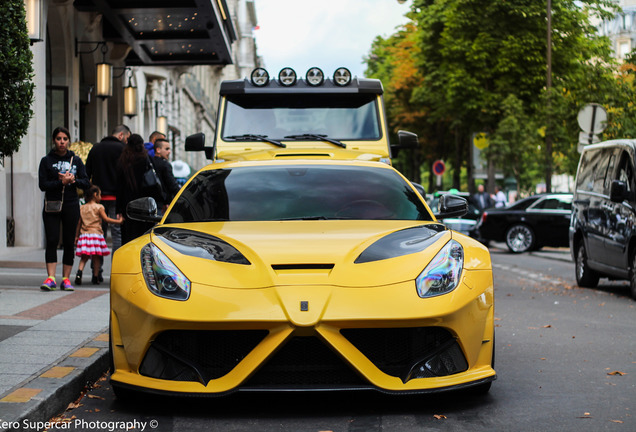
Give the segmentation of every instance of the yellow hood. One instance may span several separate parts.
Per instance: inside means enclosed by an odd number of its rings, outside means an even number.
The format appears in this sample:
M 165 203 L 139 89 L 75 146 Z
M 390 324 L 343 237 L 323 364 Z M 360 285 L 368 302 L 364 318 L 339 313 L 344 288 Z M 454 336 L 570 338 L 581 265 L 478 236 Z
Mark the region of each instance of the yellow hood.
M 223 262 L 186 255 L 176 250 L 161 235 L 152 235 L 152 240 L 192 282 L 220 287 L 245 289 L 287 285 L 308 285 L 325 284 L 348 287 L 366 287 L 387 285 L 414 279 L 439 250 L 451 237 L 450 231 L 443 231 L 433 237 L 431 246 L 421 252 L 358 264 L 354 262 L 370 245 L 393 232 L 408 228 L 431 224 L 411 221 L 316 221 L 225 222 L 213 222 L 163 226 L 163 229 L 174 228 L 204 233 L 221 239 L 238 249 L 251 264 L 247 265 Z

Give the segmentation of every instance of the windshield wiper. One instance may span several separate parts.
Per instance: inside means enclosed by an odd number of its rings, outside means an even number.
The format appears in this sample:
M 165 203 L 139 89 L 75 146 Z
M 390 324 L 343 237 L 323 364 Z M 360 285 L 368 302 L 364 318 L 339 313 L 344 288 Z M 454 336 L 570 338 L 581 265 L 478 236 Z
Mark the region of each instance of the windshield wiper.
M 288 138 L 296 140 L 304 140 L 311 139 L 325 141 L 334 144 L 343 148 L 346 148 L 346 144 L 334 139 L 330 138 L 324 134 L 318 134 L 306 133 L 308 134 L 290 135 L 283 138 Z
M 285 144 L 275 140 L 267 138 L 267 135 L 246 134 L 242 135 L 238 135 L 222 137 L 225 139 L 238 140 L 251 140 L 270 143 L 280 147 L 285 148 L 286 146 Z

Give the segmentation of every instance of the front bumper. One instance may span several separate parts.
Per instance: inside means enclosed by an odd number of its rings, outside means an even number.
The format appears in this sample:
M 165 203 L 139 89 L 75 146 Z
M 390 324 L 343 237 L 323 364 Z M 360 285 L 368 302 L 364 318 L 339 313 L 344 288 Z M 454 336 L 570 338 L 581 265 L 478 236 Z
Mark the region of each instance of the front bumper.
M 403 393 L 441 391 L 485 383 L 496 378 L 492 365 L 494 321 L 494 306 L 491 270 L 464 271 L 461 285 L 447 295 L 426 299 L 417 296 L 413 282 L 371 288 L 346 288 L 327 285 L 283 286 L 258 289 L 228 289 L 193 283 L 191 298 L 184 303 L 156 297 L 147 290 L 141 274 L 111 274 L 111 344 L 115 369 L 111 378 L 115 385 L 162 393 L 219 395 L 239 390 L 338 390 L 373 389 L 390 393 Z

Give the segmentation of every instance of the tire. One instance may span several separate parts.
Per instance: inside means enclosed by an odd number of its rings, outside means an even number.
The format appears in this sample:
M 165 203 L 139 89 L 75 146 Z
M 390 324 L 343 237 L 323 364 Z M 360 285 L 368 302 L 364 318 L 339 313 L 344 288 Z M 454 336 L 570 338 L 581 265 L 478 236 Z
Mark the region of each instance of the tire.
M 633 256 L 632 257 L 631 262 L 632 266 L 630 274 L 630 290 L 632 299 L 636 300 L 636 252 L 631 255 Z
M 521 253 L 526 252 L 532 249 L 536 241 L 535 235 L 532 229 L 528 225 L 522 224 L 514 224 L 506 231 L 506 243 L 510 251 L 514 253 Z
M 578 286 L 588 288 L 593 288 L 597 286 L 599 281 L 599 274 L 589 268 L 587 261 L 587 255 L 583 241 L 580 241 L 578 245 L 577 245 L 575 265 L 575 274 Z M 634 276 L 632 276 L 631 281 L 632 286 L 634 286 Z

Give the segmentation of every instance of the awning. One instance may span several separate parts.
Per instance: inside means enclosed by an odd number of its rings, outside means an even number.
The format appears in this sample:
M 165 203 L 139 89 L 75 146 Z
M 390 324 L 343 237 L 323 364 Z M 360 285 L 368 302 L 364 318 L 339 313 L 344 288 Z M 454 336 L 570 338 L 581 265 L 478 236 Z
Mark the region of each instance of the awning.
M 237 38 L 225 0 L 75 0 L 74 5 L 77 10 L 83 12 L 100 12 L 103 16 L 103 40 L 128 44 L 132 49 L 126 60 L 126 65 L 133 66 L 148 65 L 187 65 L 200 64 L 219 65 L 232 64 L 231 45 Z

